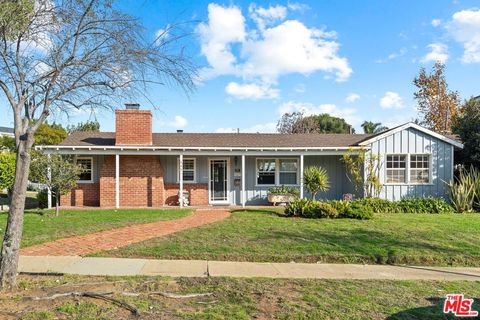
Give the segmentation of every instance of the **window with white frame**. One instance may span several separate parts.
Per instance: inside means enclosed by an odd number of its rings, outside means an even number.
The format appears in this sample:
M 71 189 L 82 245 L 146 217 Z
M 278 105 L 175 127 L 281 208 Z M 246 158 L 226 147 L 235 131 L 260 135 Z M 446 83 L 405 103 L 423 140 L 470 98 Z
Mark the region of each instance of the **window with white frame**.
M 282 185 L 296 185 L 297 183 L 298 163 L 297 159 L 279 159 L 279 184 Z
M 406 155 L 386 155 L 386 183 L 406 183 L 407 174 Z
M 183 161 L 183 181 L 188 183 L 189 182 L 195 182 L 196 180 L 196 163 L 195 158 L 184 158 Z M 178 169 L 177 178 L 179 181 L 180 173 L 180 167 L 179 162 L 180 160 L 178 158 Z
M 93 165 L 93 158 L 89 157 L 78 157 L 76 160 L 76 164 L 81 166 L 82 170 L 79 176 L 79 178 L 78 182 L 92 182 L 93 180 L 93 169 L 92 171 Z
M 275 185 L 276 183 L 276 159 L 257 159 L 257 184 L 260 185 Z
M 292 158 L 274 159 L 276 158 L 256 158 L 257 172 L 257 185 L 298 185 L 298 159 Z
M 424 184 L 430 182 L 430 155 L 425 155 L 411 154 L 410 157 L 410 182 L 417 184 Z

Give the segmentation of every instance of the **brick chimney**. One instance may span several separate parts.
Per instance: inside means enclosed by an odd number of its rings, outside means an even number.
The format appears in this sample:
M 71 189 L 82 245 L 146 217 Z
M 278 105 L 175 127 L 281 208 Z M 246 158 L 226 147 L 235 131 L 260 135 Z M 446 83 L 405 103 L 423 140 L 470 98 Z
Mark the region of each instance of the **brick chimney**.
M 116 122 L 116 130 L 115 134 L 116 140 L 116 145 L 152 145 L 152 114 L 150 110 L 139 110 L 139 104 L 126 104 L 126 110 L 115 110 Z

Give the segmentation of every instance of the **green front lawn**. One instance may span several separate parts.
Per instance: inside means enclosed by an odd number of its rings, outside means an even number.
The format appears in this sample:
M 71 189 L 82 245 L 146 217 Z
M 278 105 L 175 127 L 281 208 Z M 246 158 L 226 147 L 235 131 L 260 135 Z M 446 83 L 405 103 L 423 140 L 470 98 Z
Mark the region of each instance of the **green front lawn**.
M 449 293 L 464 293 L 466 297 L 475 299 L 473 310 L 480 310 L 480 282 L 457 281 L 453 282 L 425 281 L 346 280 L 235 279 L 231 278 L 189 278 L 131 277 L 127 278 L 63 276 L 37 277 L 20 276 L 20 287 L 12 292 L 0 293 L 0 318 L 40 319 L 44 320 L 63 319 L 134 319 L 128 311 L 109 302 L 96 299 L 77 297 L 65 297 L 52 300 L 33 301 L 27 298 L 50 296 L 57 293 L 75 291 L 111 291 L 114 298 L 138 308 L 142 319 L 392 319 L 456 319 L 451 315 L 443 315 L 442 308 L 445 295 Z M 174 299 L 148 293 L 154 291 L 180 294 L 195 293 L 211 293 L 207 296 L 194 298 Z
M 61 210 L 59 217 L 55 217 L 54 211 L 50 210 L 44 210 L 26 211 L 25 217 L 22 247 L 25 247 L 62 238 L 78 235 L 87 234 L 134 224 L 176 219 L 186 216 L 192 212 L 188 210 L 172 210 L 130 209 L 112 210 L 98 209 L 100 210 Z M 7 213 L 0 213 L 0 242 L 4 234 L 7 218 Z
M 169 236 L 146 241 L 96 255 L 127 257 L 142 257 L 168 259 L 196 259 L 279 262 L 324 262 L 347 263 L 400 263 L 424 265 L 480 266 L 480 214 L 388 214 L 376 215 L 373 220 L 332 219 L 309 219 L 280 217 L 272 210 L 253 210 L 235 212 L 224 221 L 185 231 Z

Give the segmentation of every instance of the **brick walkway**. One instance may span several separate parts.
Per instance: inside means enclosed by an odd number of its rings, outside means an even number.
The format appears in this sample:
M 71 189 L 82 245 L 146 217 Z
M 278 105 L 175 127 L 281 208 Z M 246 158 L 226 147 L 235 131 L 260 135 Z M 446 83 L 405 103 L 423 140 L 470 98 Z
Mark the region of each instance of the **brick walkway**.
M 228 217 L 231 213 L 226 209 L 197 209 L 194 213 L 186 217 L 174 220 L 142 224 L 133 225 L 121 228 L 109 230 L 91 234 L 61 239 L 21 249 L 21 255 L 30 256 L 83 256 L 97 252 L 125 246 L 142 241 L 167 235 L 184 230 L 222 220 Z

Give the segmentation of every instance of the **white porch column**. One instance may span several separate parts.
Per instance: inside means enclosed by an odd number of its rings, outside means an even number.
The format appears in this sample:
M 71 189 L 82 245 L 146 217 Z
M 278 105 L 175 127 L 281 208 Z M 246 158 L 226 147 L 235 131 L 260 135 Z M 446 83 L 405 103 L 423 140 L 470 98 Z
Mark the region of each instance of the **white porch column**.
M 183 154 L 180 154 L 179 161 L 179 203 L 180 207 L 183 207 L 183 202 L 184 204 L 183 197 Z
M 51 183 L 51 178 L 52 180 L 51 173 L 51 167 L 50 162 L 51 158 L 50 154 L 47 154 L 48 161 L 47 174 L 49 184 L 47 188 L 47 205 L 48 209 L 51 209 L 52 207 L 52 191 L 50 187 Z
M 115 157 L 115 197 L 116 195 L 115 201 L 115 205 L 117 209 L 120 207 L 120 159 L 119 154 L 116 154 Z
M 302 153 L 300 156 L 300 198 L 303 199 L 304 195 L 304 160 L 304 156 Z
M 245 155 L 242 155 L 241 158 L 241 201 L 242 207 L 245 207 L 246 200 L 245 185 Z

